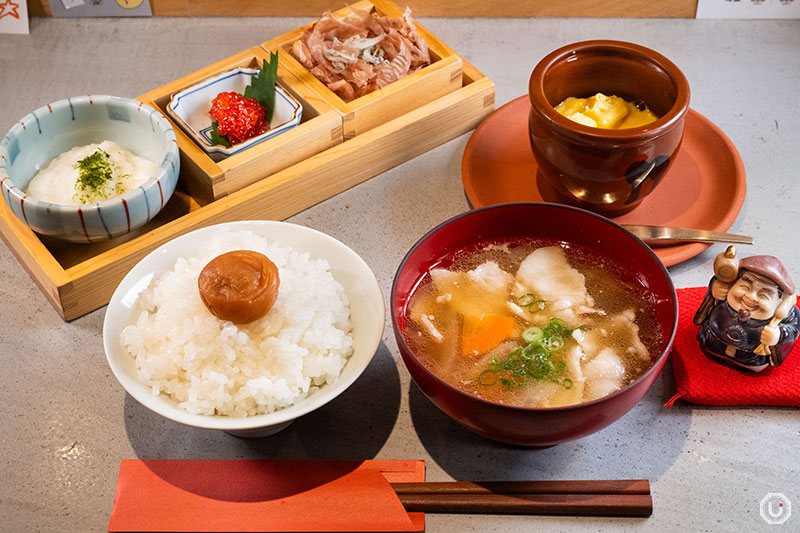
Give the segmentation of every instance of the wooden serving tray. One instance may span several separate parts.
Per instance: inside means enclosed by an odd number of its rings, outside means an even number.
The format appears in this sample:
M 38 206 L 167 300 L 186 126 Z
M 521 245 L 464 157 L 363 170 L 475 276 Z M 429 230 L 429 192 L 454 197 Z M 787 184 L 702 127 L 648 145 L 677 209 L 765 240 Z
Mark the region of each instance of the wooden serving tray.
M 184 152 L 178 189 L 162 211 L 145 226 L 127 235 L 94 244 L 73 244 L 37 235 L 14 215 L 4 202 L 0 202 L 0 235 L 60 315 L 66 320 L 77 318 L 106 304 L 124 275 L 144 256 L 165 242 L 194 229 L 227 221 L 251 219 L 284 219 L 393 167 L 472 129 L 494 109 L 494 83 L 462 59 L 463 74 L 460 88 L 343 142 L 335 145 L 216 200 L 207 202 L 193 185 L 191 178 L 196 159 Z M 318 103 L 310 96 L 308 102 Z
M 419 34 L 425 40 L 433 63 L 408 76 L 350 102 L 345 102 L 340 98 L 290 54 L 294 42 L 316 23 L 316 19 L 302 27 L 261 44 L 266 51 L 279 50 L 279 61 L 303 83 L 314 91 L 327 103 L 342 115 L 344 139 L 347 140 L 401 115 L 410 110 L 430 102 L 461 87 L 462 59 L 448 46 L 415 20 L 415 25 Z M 354 9 L 371 11 L 394 18 L 401 18 L 405 11 L 389 0 L 362 0 L 335 12 L 336 18 L 342 18 L 352 13 Z

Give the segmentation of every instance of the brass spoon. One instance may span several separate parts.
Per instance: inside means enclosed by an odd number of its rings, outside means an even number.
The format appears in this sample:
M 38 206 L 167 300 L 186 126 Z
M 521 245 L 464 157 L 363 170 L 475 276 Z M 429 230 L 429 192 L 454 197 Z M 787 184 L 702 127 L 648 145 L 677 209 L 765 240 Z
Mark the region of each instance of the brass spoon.
M 666 240 L 700 242 L 713 242 L 743 244 L 753 245 L 753 237 L 706 230 L 675 227 L 644 225 L 638 225 L 622 224 L 623 227 L 638 237 L 645 241 L 655 241 Z

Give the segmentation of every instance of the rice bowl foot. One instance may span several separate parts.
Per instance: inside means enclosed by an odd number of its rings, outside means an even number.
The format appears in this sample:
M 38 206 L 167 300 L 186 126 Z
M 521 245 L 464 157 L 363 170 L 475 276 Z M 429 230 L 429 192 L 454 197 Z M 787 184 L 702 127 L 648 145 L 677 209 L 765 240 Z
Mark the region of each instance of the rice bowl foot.
M 294 420 L 291 420 L 286 422 L 267 427 L 247 430 L 225 430 L 225 432 L 235 437 L 242 438 L 251 438 L 251 439 L 267 437 L 274 435 L 284 430 L 290 426 Z

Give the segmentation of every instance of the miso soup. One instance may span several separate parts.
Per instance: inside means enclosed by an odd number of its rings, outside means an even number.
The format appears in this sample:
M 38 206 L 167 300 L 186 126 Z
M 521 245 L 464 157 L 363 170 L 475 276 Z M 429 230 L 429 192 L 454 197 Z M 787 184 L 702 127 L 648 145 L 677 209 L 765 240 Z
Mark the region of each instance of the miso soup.
M 561 243 L 529 240 L 487 243 L 458 253 L 430 269 L 429 274 L 412 295 L 406 309 L 407 323 L 404 336 L 418 358 L 431 372 L 458 389 L 490 401 L 525 407 L 553 407 L 583 403 L 611 394 L 635 380 L 651 367 L 657 357 L 661 340 L 653 303 L 644 289 L 624 282 L 625 277 L 617 267 L 588 250 Z

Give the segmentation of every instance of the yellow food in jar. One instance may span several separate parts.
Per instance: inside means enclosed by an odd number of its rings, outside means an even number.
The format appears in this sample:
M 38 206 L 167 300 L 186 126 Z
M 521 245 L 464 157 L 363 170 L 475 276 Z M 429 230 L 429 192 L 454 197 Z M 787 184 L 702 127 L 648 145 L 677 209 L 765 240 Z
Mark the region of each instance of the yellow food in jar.
M 607 129 L 619 129 L 640 127 L 655 121 L 659 118 L 642 103 L 638 105 L 614 95 L 607 96 L 601 93 L 587 98 L 580 98 L 570 97 L 566 99 L 555 108 L 557 112 L 575 122 L 592 127 Z

